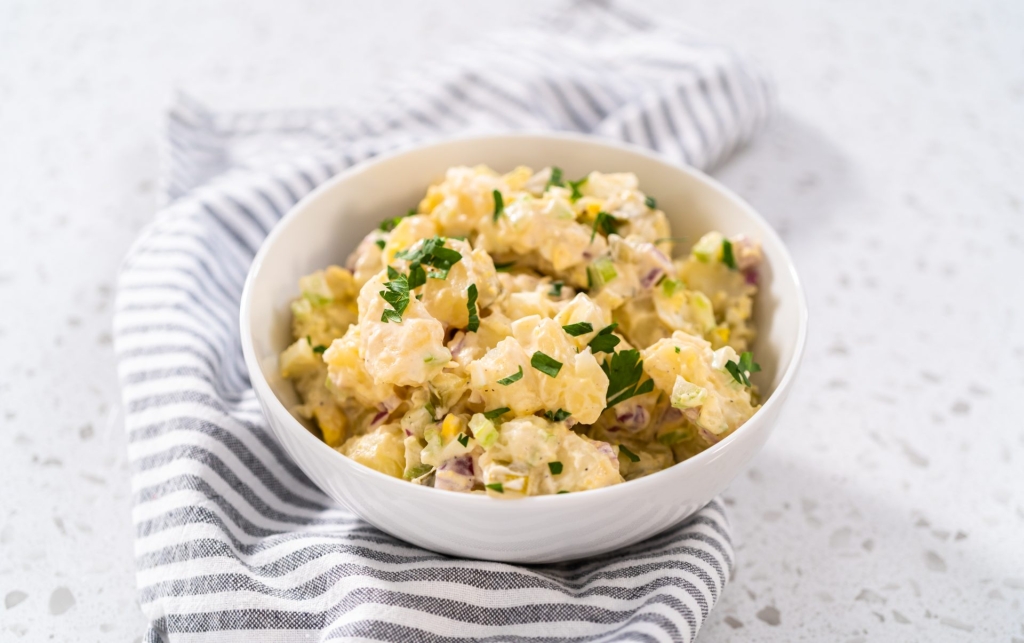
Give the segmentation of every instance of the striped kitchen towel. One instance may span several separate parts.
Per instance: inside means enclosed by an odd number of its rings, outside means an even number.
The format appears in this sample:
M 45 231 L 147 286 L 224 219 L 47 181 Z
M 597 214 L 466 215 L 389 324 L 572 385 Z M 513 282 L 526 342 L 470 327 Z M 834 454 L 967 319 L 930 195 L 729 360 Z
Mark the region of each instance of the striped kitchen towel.
M 273 438 L 250 388 L 239 343 L 238 306 L 248 266 L 268 230 L 296 201 L 342 169 L 384 151 L 457 133 L 541 128 L 590 132 L 647 146 L 677 161 L 709 169 L 751 138 L 768 116 L 773 97 L 763 77 L 732 51 L 629 16 L 604 3 L 579 4 L 528 29 L 491 37 L 395 84 L 363 110 L 214 114 L 182 98 L 170 113 L 164 181 L 168 203 L 131 249 L 120 273 L 114 326 L 133 474 L 135 544 L 141 607 L 151 622 L 146 641 L 316 641 L 339 640 L 430 641 L 692 641 L 727 583 L 734 559 L 722 503 L 714 501 L 687 522 L 636 546 L 588 560 L 543 566 L 523 566 L 456 559 L 419 549 L 361 522 L 314 487 Z

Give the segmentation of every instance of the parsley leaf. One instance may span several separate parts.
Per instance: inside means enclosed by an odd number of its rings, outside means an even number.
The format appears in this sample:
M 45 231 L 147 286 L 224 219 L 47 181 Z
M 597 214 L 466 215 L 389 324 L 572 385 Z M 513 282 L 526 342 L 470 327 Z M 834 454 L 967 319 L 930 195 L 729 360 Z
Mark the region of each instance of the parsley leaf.
M 562 366 L 562 363 L 540 351 L 536 351 L 531 358 L 531 366 L 540 371 L 553 378 L 556 378 Z
M 587 183 L 589 175 L 575 181 L 569 181 L 568 183 L 572 192 L 570 198 L 571 202 L 575 202 L 583 196 L 579 188 Z
M 374 243 L 376 244 L 379 249 L 383 250 L 386 244 L 384 240 L 382 239 L 377 239 Z
M 732 244 L 728 239 L 724 239 L 722 243 L 722 262 L 731 269 L 735 270 L 737 267 L 734 256 Z
M 459 443 L 464 447 L 468 446 L 469 436 L 461 432 L 456 438 Z
M 566 494 L 571 493 L 567 490 L 559 490 L 556 495 L 561 494 Z
M 550 178 L 545 186 L 545 191 L 552 186 L 564 187 L 563 174 L 561 168 L 552 165 Z
M 501 407 L 484 413 L 484 417 L 489 420 L 493 420 L 510 411 L 510 408 L 506 407 Z
M 637 462 L 640 460 L 639 456 L 635 454 L 623 445 L 619 444 L 619 452 L 624 455 L 632 462 Z
M 611 359 L 604 362 L 601 366 L 609 380 L 607 395 L 607 406 L 610 407 L 632 397 L 653 391 L 653 380 L 649 379 L 640 385 L 640 381 L 643 375 L 643 362 L 637 349 L 630 349 L 614 353 Z
M 503 263 L 496 263 L 494 264 L 496 272 L 508 272 L 511 268 L 515 266 L 516 261 L 512 261 Z
M 548 467 L 550 471 L 553 475 L 557 475 L 561 473 L 563 469 L 563 464 L 558 461 L 553 461 L 548 463 Z
M 620 338 L 612 334 L 613 330 L 617 327 L 618 323 L 613 323 L 599 331 L 597 335 L 588 344 L 594 354 L 601 352 L 613 353 L 615 348 L 620 342 Z
M 590 241 L 592 243 L 599 229 L 606 236 L 616 232 L 618 228 L 618 222 L 613 216 L 606 212 L 602 211 L 597 214 L 594 223 Z
M 395 228 L 402 219 L 416 214 L 416 209 L 410 209 L 405 215 L 401 215 L 394 217 L 385 219 L 380 223 L 379 228 L 381 231 L 390 232 Z
M 507 386 L 520 380 L 523 376 L 523 370 L 522 366 L 519 366 L 518 372 L 507 377 L 499 380 L 498 379 L 497 383 L 504 386 Z
M 390 281 L 384 283 L 385 289 L 380 292 L 381 297 L 393 308 L 384 310 L 380 320 L 385 323 L 391 322 L 398 323 L 402 322 L 402 316 L 409 303 L 409 285 L 407 276 L 388 266 L 387 273 Z
M 551 290 L 549 291 L 549 295 L 555 297 L 560 297 L 564 286 L 564 283 L 561 281 L 554 281 L 551 285 Z
M 471 284 L 467 290 L 467 296 L 468 322 L 467 329 L 471 332 L 475 332 L 479 329 L 480 321 L 477 308 L 478 290 L 476 284 Z
M 730 360 L 726 363 L 725 368 L 737 382 L 746 386 L 750 386 L 749 374 L 761 371 L 760 365 L 754 362 L 751 353 L 748 351 L 741 354 L 740 358 L 738 363 Z
M 571 416 L 570 412 L 560 408 L 556 411 L 545 411 L 544 415 L 549 421 L 554 422 L 561 422 Z
M 486 485 L 485 484 L 486 488 L 490 489 L 498 493 L 502 493 L 504 492 L 502 483 L 492 483 Z
M 317 345 L 312 349 L 315 354 L 323 354 L 327 349 L 327 347 L 323 345 Z
M 410 249 L 397 253 L 396 257 L 407 260 L 412 264 L 427 265 L 437 269 L 437 273 L 431 273 L 431 277 L 443 279 L 447 278 L 448 272 L 454 264 L 462 260 L 462 255 L 458 251 L 444 247 L 446 238 L 435 236 L 424 241 L 414 250 Z
M 563 330 L 570 335 L 576 337 L 593 331 L 593 326 L 587 322 L 580 322 L 563 326 Z
M 650 196 L 645 196 L 645 205 L 650 209 L 656 209 L 656 200 Z
M 410 291 L 426 283 L 426 274 L 420 263 L 414 263 L 410 265 L 410 272 L 408 278 L 408 283 Z

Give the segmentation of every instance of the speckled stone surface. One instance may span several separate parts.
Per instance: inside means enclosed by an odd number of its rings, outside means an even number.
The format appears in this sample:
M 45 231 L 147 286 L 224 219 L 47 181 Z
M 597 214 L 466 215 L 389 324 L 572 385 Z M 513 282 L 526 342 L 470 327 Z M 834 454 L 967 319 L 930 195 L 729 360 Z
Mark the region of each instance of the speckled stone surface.
M 735 576 L 701 634 L 701 641 L 1024 641 L 1024 422 L 1018 409 L 1024 388 L 1024 14 L 1020 2 L 950 3 L 680 3 L 664 0 L 632 3 L 640 10 L 659 13 L 754 53 L 777 77 L 782 108 L 770 131 L 716 174 L 768 217 L 786 237 L 805 281 L 813 319 L 805 365 L 782 424 L 763 452 L 727 492 L 739 552 Z M 528 17 L 541 3 L 388 3 L 386 9 L 327 2 L 271 3 L 43 2 L 0 2 L 0 364 L 0 641 L 133 641 L 144 631 L 134 591 L 129 477 L 109 332 L 114 273 L 129 243 L 157 208 L 157 140 L 162 111 L 178 87 L 219 108 L 347 104 L 413 61 L 429 59 L 450 43 Z

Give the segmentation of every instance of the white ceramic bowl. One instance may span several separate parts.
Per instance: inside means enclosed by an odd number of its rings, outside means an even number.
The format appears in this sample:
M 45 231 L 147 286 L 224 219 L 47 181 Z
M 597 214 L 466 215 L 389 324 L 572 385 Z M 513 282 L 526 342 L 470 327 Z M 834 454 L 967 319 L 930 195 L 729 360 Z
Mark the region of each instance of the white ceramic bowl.
M 374 526 L 416 545 L 451 555 L 492 560 L 536 563 L 566 560 L 605 552 L 640 541 L 682 521 L 720 493 L 762 447 L 778 417 L 801 358 L 806 332 L 807 316 L 805 298 L 791 260 L 779 237 L 749 205 L 701 172 L 671 164 L 640 148 L 577 135 L 557 134 L 528 135 L 516 134 L 450 140 L 380 157 L 339 174 L 303 199 L 274 228 L 252 263 L 241 302 L 241 330 L 243 350 L 252 385 L 274 433 L 305 473 L 328 495 Z M 571 178 L 593 171 L 637 173 L 642 191 L 653 196 L 671 220 L 674 234 L 694 240 L 713 228 L 729 235 L 742 233 L 761 241 L 765 256 L 755 314 L 760 334 L 753 351 L 764 370 L 754 377 L 767 401 L 745 425 L 721 442 L 685 462 L 638 480 L 587 492 L 510 500 L 436 490 L 393 478 L 349 460 L 316 438 L 287 409 L 298 402 L 294 388 L 278 375 L 277 354 L 291 342 L 289 302 L 297 295 L 298 277 L 332 263 L 342 264 L 363 236 L 382 220 L 415 206 L 431 183 L 441 179 L 447 167 L 482 163 L 502 172 L 521 164 L 536 168 L 557 165 Z

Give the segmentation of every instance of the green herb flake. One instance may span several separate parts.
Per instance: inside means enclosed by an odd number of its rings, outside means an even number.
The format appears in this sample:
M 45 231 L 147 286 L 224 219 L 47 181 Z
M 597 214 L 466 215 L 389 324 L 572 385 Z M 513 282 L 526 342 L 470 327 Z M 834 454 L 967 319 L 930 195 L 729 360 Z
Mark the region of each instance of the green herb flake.
M 426 265 L 434 268 L 438 271 L 430 274 L 432 278 L 446 279 L 450 268 L 462 259 L 462 255 L 457 251 L 444 246 L 446 238 L 435 236 L 424 241 L 414 250 L 410 249 L 397 253 L 396 257 L 407 260 L 413 265 Z
M 464 447 L 468 447 L 469 436 L 463 433 L 461 433 L 457 436 L 456 440 Z
M 499 263 L 494 264 L 496 272 L 508 272 L 516 265 L 517 261 L 509 261 L 511 262 Z
M 650 196 L 645 196 L 645 204 L 648 208 L 653 210 L 656 209 L 656 200 Z
M 554 297 L 561 297 L 562 291 L 564 284 L 562 281 L 554 281 L 551 285 L 551 289 L 548 294 Z
M 323 354 L 327 349 L 327 347 L 323 345 L 317 345 L 312 348 L 312 349 L 315 354 Z
M 653 391 L 654 385 L 653 380 L 649 379 L 641 384 L 640 381 L 643 375 L 643 362 L 637 349 L 631 349 L 614 353 L 611 359 L 604 362 L 601 366 L 609 380 L 607 392 L 607 406 L 611 407 L 632 397 Z
M 552 475 L 558 475 L 562 473 L 563 469 L 563 464 L 558 461 L 548 462 L 548 467 Z
M 612 334 L 618 323 L 612 323 L 599 331 L 597 335 L 592 339 L 588 345 L 594 354 L 602 352 L 613 353 L 616 346 L 620 343 L 620 338 Z
M 494 491 L 498 493 L 504 493 L 504 491 L 502 483 L 493 483 L 485 485 L 486 488 Z
M 570 335 L 576 337 L 593 331 L 593 325 L 587 322 L 580 322 L 563 326 L 563 330 Z
M 379 228 L 381 231 L 390 232 L 395 228 L 402 219 L 417 214 L 416 209 L 409 209 L 405 215 L 401 215 L 394 217 L 385 219 L 380 223 Z
M 480 321 L 477 308 L 478 290 L 476 284 L 471 284 L 467 290 L 467 298 L 468 320 L 467 330 L 471 332 L 475 332 L 479 329 Z
M 426 283 L 426 273 L 420 264 L 415 263 L 410 266 L 410 272 L 408 278 L 408 283 L 410 291 Z
M 599 230 L 606 236 L 616 232 L 618 228 L 617 220 L 607 212 L 601 211 L 597 215 L 594 221 L 592 233 L 590 241 L 592 243 L 596 235 Z
M 679 354 L 681 351 L 680 347 L 676 346 L 675 348 L 674 346 L 675 353 Z
M 496 223 L 501 215 L 504 211 L 504 202 L 502 194 L 499 190 L 495 189 L 492 193 L 494 202 L 493 221 Z
M 735 270 L 737 267 L 734 256 L 732 244 L 728 239 L 724 239 L 722 243 L 722 262 L 731 269 Z
M 570 412 L 560 408 L 556 411 L 546 411 L 544 415 L 549 421 L 554 422 L 562 422 L 571 416 Z
M 497 383 L 501 385 L 506 386 L 510 385 L 522 379 L 524 374 L 522 366 L 519 366 L 518 372 L 502 379 L 498 380 Z
M 384 310 L 381 318 L 382 322 L 387 323 L 391 322 L 398 323 L 402 322 L 402 316 L 409 303 L 409 284 L 407 276 L 388 266 L 387 274 L 390 281 L 384 283 L 385 290 L 379 292 L 380 296 L 393 308 Z
M 374 243 L 379 249 L 383 250 L 386 244 L 384 240 L 382 239 L 377 239 Z
M 550 178 L 545 186 L 545 191 L 552 186 L 564 187 L 563 174 L 562 169 L 556 166 L 552 166 Z
M 565 494 L 571 493 L 567 490 L 561 490 L 557 492 L 556 495 Z
M 489 420 L 493 420 L 498 418 L 504 414 L 509 412 L 511 408 L 505 407 L 501 407 L 484 413 L 484 417 Z
M 580 190 L 581 187 L 587 183 L 589 175 L 575 181 L 569 181 L 569 186 L 572 192 L 571 193 L 570 200 L 574 203 L 583 196 Z
M 754 362 L 750 352 L 742 352 L 738 363 L 730 360 L 726 363 L 725 368 L 737 382 L 746 386 L 750 386 L 749 374 L 761 371 L 760 365 Z
M 639 461 L 640 457 L 631 451 L 625 446 L 620 444 L 619 447 L 619 452 L 627 457 L 631 462 L 635 463 Z
M 557 377 L 559 372 L 562 367 L 562 363 L 540 351 L 536 351 L 531 358 L 531 366 L 540 371 L 553 378 Z

